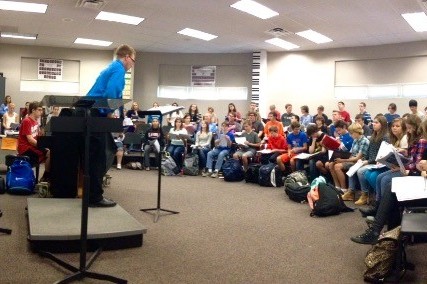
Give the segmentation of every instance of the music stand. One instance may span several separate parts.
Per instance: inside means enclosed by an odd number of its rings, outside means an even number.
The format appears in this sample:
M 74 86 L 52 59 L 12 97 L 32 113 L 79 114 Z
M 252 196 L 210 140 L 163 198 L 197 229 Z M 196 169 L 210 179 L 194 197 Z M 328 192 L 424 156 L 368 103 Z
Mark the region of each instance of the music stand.
M 146 213 L 154 215 L 154 223 L 156 223 L 161 215 L 160 216 L 161 211 L 164 212 L 170 213 L 169 215 L 180 214 L 178 213 L 180 212 L 167 209 L 161 208 L 161 158 L 161 153 L 160 150 L 157 157 L 158 173 L 158 177 L 157 200 L 157 206 L 154 208 L 150 208 L 140 209 L 140 211 L 142 211 Z M 143 110 L 142 114 L 147 115 L 160 115 L 161 117 L 166 114 L 173 113 L 173 112 L 184 108 L 185 107 L 168 106 L 164 106 L 152 110 L 144 111 Z M 152 211 L 156 211 L 154 213 L 150 212 Z
M 110 99 L 95 97 L 80 97 L 80 99 L 74 103 L 74 106 L 82 109 L 85 113 L 85 117 L 58 117 L 52 118 L 50 127 L 52 128 L 52 131 L 73 132 L 84 132 L 84 186 L 82 202 L 81 228 L 80 243 L 80 255 L 79 268 L 65 262 L 49 252 L 39 250 L 39 254 L 52 260 L 61 266 L 74 273 L 55 283 L 68 283 L 77 280 L 81 280 L 85 278 L 89 278 L 108 281 L 116 283 L 127 283 L 127 280 L 115 277 L 110 275 L 87 271 L 102 251 L 102 247 L 98 248 L 88 260 L 86 260 L 87 248 L 88 210 L 89 204 L 90 176 L 89 165 L 90 137 L 91 133 L 98 132 L 96 129 L 102 129 L 102 132 L 107 132 L 120 131 L 122 128 L 122 120 L 99 117 L 91 117 L 91 108 L 106 109 L 115 109 L 124 104 L 123 100 L 115 99 Z

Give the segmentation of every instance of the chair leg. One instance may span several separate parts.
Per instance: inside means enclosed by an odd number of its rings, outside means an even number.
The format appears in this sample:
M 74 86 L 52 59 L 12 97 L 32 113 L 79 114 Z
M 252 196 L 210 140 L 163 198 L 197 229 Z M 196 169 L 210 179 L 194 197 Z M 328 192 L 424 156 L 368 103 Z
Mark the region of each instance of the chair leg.
M 40 170 L 39 165 L 36 165 L 35 170 L 36 168 L 36 183 L 38 183 L 39 179 L 39 172 Z

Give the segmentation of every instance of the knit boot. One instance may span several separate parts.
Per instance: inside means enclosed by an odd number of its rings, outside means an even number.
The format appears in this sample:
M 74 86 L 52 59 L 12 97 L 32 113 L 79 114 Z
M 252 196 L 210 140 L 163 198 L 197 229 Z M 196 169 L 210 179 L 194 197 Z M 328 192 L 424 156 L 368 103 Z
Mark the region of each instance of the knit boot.
M 362 192 L 361 196 L 359 198 L 355 203 L 355 205 L 363 205 L 367 204 L 368 200 L 368 193 L 366 192 Z
M 343 194 L 342 197 L 343 201 L 354 201 L 355 197 L 355 195 L 354 191 L 349 190 Z

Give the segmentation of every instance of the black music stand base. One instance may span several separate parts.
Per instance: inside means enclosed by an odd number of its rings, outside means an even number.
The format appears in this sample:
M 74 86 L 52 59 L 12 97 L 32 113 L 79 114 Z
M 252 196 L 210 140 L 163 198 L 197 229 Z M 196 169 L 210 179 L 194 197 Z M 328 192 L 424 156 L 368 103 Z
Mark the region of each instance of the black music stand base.
M 165 209 L 159 208 L 149 208 L 145 209 L 140 209 L 140 211 L 142 211 L 146 213 L 154 215 L 154 222 L 155 224 L 158 220 L 160 216 L 170 215 L 177 214 L 179 214 L 179 212 Z M 161 215 L 160 213 L 160 211 L 167 212 L 171 214 L 167 214 Z M 149 211 L 155 211 L 154 213 Z
M 87 262 L 85 269 L 80 269 L 70 264 L 69 264 L 55 256 L 51 253 L 44 251 L 40 251 L 38 252 L 40 256 L 45 257 L 53 261 L 59 265 L 74 273 L 61 280 L 54 283 L 70 283 L 74 281 L 81 280 L 85 278 L 97 279 L 121 284 L 127 283 L 127 280 L 115 277 L 110 275 L 102 274 L 94 272 L 87 271 L 102 251 L 102 248 L 100 248 L 94 252 Z
M 11 229 L 1 228 L 0 229 L 0 233 L 5 234 L 9 234 L 9 236 L 12 232 L 12 231 Z M 0 211 L 0 216 L 1 218 L 3 214 L 1 210 Z
M 158 155 L 158 181 L 157 200 L 157 206 L 156 208 L 152 208 L 140 209 L 140 211 L 142 211 L 146 213 L 154 215 L 154 222 L 155 224 L 158 220 L 160 216 L 165 216 L 160 214 L 161 211 L 169 213 L 164 215 L 170 215 L 179 214 L 179 212 L 171 210 L 166 209 L 162 209 L 160 205 L 161 195 L 161 152 L 159 152 Z M 155 211 L 154 213 L 150 211 Z

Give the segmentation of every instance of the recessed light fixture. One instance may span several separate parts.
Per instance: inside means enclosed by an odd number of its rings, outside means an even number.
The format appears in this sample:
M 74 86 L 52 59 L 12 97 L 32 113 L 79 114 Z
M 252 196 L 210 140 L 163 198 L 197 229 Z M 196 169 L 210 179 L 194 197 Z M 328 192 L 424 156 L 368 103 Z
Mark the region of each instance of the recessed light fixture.
M 299 46 L 289 42 L 281 39 L 279 38 L 274 38 L 264 41 L 266 42 L 282 48 L 288 50 L 299 48 Z
M 427 17 L 425 13 L 424 12 L 420 12 L 418 13 L 410 13 L 402 14 L 402 16 L 408 23 L 416 32 L 422 32 L 427 31 Z
M 134 25 L 138 25 L 145 19 L 138 17 L 125 15 L 123 14 L 114 13 L 106 12 L 101 11 L 96 17 L 95 19 L 102 20 L 110 21 Z
M 218 36 L 207 33 L 197 30 L 189 28 L 186 28 L 182 30 L 177 32 L 178 33 L 184 35 L 201 39 L 207 41 L 209 41 L 218 37 Z
M 241 0 L 229 6 L 231 7 L 250 14 L 257 17 L 262 19 L 266 19 L 279 15 L 279 13 L 261 4 L 251 0 Z
M 0 1 L 0 10 L 18 11 L 25 12 L 42 13 L 46 13 L 46 12 L 48 5 L 46 4 L 29 3 L 25 2 L 7 1 Z
M 80 38 L 78 38 L 73 42 L 77 44 L 82 44 L 98 46 L 105 46 L 103 47 L 109 46 L 113 43 L 109 41 L 96 40 L 92 39 Z
M 3 38 L 9 38 L 22 39 L 26 39 L 33 40 L 37 39 L 37 35 L 35 34 L 21 34 L 17 33 L 1 32 L 1 34 L 0 36 Z
M 301 32 L 297 32 L 296 34 L 309 40 L 318 44 L 330 42 L 333 40 L 317 32 L 310 29 L 310 30 L 303 31 Z

